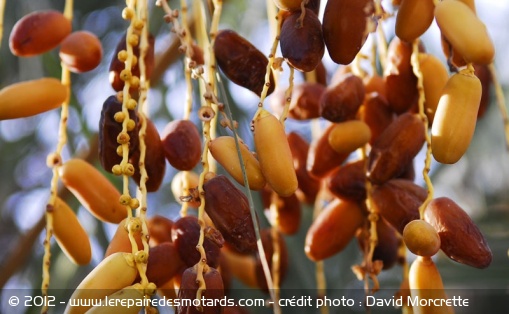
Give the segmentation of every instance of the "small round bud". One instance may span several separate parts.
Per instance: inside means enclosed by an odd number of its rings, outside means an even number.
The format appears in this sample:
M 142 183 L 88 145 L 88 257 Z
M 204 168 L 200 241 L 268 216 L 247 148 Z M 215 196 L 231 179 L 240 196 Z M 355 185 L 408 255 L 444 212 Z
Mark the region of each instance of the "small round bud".
M 49 168 L 52 168 L 58 165 L 60 165 L 62 164 L 62 160 L 60 155 L 56 153 L 52 153 L 47 156 L 46 163 Z
M 130 136 L 125 132 L 121 132 L 117 137 L 117 143 L 122 144 L 128 144 L 130 139 Z
M 135 46 L 137 46 L 139 43 L 139 36 L 135 34 L 132 34 L 127 37 L 127 41 L 130 45 Z
M 129 205 L 131 200 L 131 197 L 128 195 L 124 194 L 120 196 L 119 200 L 120 204 L 125 205 Z
M 126 125 L 128 131 L 130 131 L 134 130 L 134 129 L 136 125 L 135 121 L 133 119 L 129 119 L 127 123 L 127 127 Z
M 149 282 L 151 283 L 148 283 L 144 290 L 144 294 L 149 296 L 154 295 L 157 289 L 157 287 L 154 282 Z
M 127 60 L 128 56 L 128 54 L 126 50 L 122 50 L 118 52 L 117 57 L 119 61 L 124 62 Z
M 137 101 L 133 99 L 129 99 L 129 100 L 126 105 L 126 106 L 128 109 L 129 110 L 135 110 L 137 106 Z
M 114 120 L 119 123 L 122 123 L 123 122 L 125 118 L 125 114 L 121 111 L 117 112 L 116 112 L 114 116 Z
M 126 69 L 125 69 L 121 71 L 120 75 L 120 79 L 124 81 L 130 81 L 132 76 L 132 74 L 130 70 Z
M 122 168 L 122 172 L 124 175 L 131 176 L 134 174 L 135 170 L 134 166 L 130 163 L 126 163 Z
M 122 14 L 122 18 L 126 20 L 128 20 L 132 19 L 135 15 L 134 9 L 130 8 L 127 7 L 123 9 Z
M 138 233 L 141 232 L 142 228 L 142 223 L 140 218 L 138 217 L 134 217 L 130 219 L 127 225 L 127 228 L 128 232 L 134 233 Z
M 136 251 L 134 258 L 135 256 L 135 261 L 136 263 L 145 264 L 148 262 L 148 254 L 144 251 L 138 251 L 137 253 Z
M 140 30 L 143 29 L 143 28 L 145 24 L 143 20 L 138 19 L 133 22 L 133 26 L 136 30 Z
M 132 67 L 136 66 L 138 62 L 138 59 L 136 55 L 133 55 L 132 59 L 131 64 Z
M 122 175 L 122 167 L 118 164 L 117 164 L 112 167 L 112 172 L 113 174 L 118 176 Z
M 138 88 L 140 84 L 140 81 L 139 77 L 135 76 L 132 76 L 130 82 L 130 83 L 133 88 Z
M 123 150 L 122 145 L 118 145 L 116 151 L 117 155 L 122 157 L 123 155 Z
M 136 198 L 132 198 L 130 203 L 129 206 L 133 209 L 135 209 L 139 207 L 140 205 L 140 203 L 138 199 Z

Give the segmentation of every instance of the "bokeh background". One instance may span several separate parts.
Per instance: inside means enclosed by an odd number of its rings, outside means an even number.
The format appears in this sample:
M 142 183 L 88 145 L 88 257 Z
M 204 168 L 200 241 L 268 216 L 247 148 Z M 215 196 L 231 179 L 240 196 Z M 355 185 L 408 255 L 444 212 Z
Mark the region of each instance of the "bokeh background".
M 0 313 L 40 312 L 38 308 L 9 308 L 6 302 L 7 289 L 24 289 L 27 295 L 39 295 L 42 269 L 44 212 L 48 196 L 51 171 L 46 165 L 46 155 L 55 149 L 58 129 L 59 111 L 55 110 L 33 117 L 0 122 L 0 266 Z M 490 89 L 491 103 L 485 116 L 478 121 L 475 136 L 467 153 L 457 164 L 444 166 L 434 163 L 432 167 L 432 178 L 437 196 L 448 196 L 462 206 L 476 222 L 486 237 L 493 252 L 493 263 L 487 269 L 481 270 L 458 264 L 439 254 L 436 259 L 446 287 L 468 291 L 478 289 L 504 295 L 509 289 L 509 154 L 506 146 L 502 118 L 495 102 L 494 90 Z M 81 156 L 98 165 L 96 144 L 100 111 L 104 100 L 114 93 L 108 82 L 108 67 L 116 44 L 128 25 L 120 16 L 126 1 L 98 0 L 75 2 L 73 28 L 91 31 L 102 40 L 104 57 L 99 67 L 88 73 L 72 76 L 72 97 L 68 128 L 69 141 L 64 151 L 64 160 L 76 155 Z M 181 54 L 168 52 L 168 48 L 175 40 L 168 25 L 163 22 L 161 9 L 154 6 L 155 1 L 150 1 L 150 30 L 156 37 L 156 54 L 173 57 L 172 61 L 149 93 L 150 115 L 160 132 L 168 121 L 181 118 L 184 104 L 183 64 Z M 9 53 L 8 37 L 14 23 L 25 14 L 42 9 L 64 9 L 64 0 L 48 1 L 6 0 L 3 35 L 0 51 L 0 88 L 16 82 L 47 76 L 60 77 L 60 67 L 57 50 L 33 58 L 18 58 Z M 73 289 L 100 260 L 116 226 L 99 222 L 80 206 L 72 195 L 64 194 L 90 235 L 93 249 L 93 259 L 90 265 L 81 267 L 74 266 L 54 243 L 52 253 L 51 288 L 64 295 L 67 289 Z M 252 42 L 267 55 L 271 44 L 265 1 L 225 0 L 220 27 L 234 29 Z M 479 16 L 486 24 L 497 50 L 495 64 L 500 82 L 507 98 L 509 79 L 509 18 L 509 0 L 484 0 L 476 2 Z M 304 207 L 303 220 L 299 234 L 285 238 L 290 254 L 290 273 L 282 288 L 309 289 L 315 287 L 314 265 L 303 253 L 303 238 L 312 218 L 312 209 Z M 350 270 L 350 266 L 362 260 L 356 243 L 352 243 L 344 252 L 325 261 L 326 274 L 331 295 L 341 296 L 363 287 Z M 239 132 L 250 146 L 249 121 L 256 109 L 257 97 L 245 90 L 226 81 L 224 85 L 226 92 L 223 96 L 233 109 L 235 118 L 240 124 Z M 149 214 L 161 214 L 173 219 L 177 217 L 180 207 L 173 198 L 169 184 L 176 171 L 168 165 L 161 191 L 149 195 Z M 379 275 L 387 297 L 396 291 L 401 279 L 401 267 L 396 267 Z M 437 26 L 434 24 L 422 38 L 427 50 L 443 59 Z M 502 298 L 493 299 L 489 293 L 479 303 L 457 313 L 479 313 L 481 309 L 489 309 L 494 303 L 509 311 L 509 303 L 500 303 Z M 233 292 L 236 296 L 269 298 L 264 293 L 243 289 L 241 284 L 235 281 Z M 310 138 L 310 124 L 288 121 L 286 130 L 295 130 Z M 388 38 L 393 37 L 394 19 L 389 19 L 382 24 Z M 338 67 L 326 55 L 324 61 L 330 77 Z M 421 172 L 423 153 L 415 161 L 418 183 L 422 184 Z M 390 13 L 393 9 L 389 1 L 382 1 Z M 313 309 L 299 309 L 299 313 L 315 313 Z M 268 225 L 259 207 L 262 226 Z M 174 9 L 179 7 L 178 1 L 173 0 L 169 3 Z M 270 311 L 266 309 L 250 309 L 252 313 Z M 296 73 L 296 81 L 302 81 L 304 77 Z M 280 80 L 285 83 L 286 70 Z M 170 313 L 171 309 L 165 308 L 160 311 Z M 196 95 L 195 110 L 200 96 Z M 191 9 L 194 1 L 188 1 Z

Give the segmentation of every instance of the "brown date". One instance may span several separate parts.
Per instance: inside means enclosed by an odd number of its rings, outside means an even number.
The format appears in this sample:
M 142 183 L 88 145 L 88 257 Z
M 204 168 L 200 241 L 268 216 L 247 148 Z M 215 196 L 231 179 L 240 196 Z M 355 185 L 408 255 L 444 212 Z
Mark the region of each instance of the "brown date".
M 178 273 L 185 265 L 181 259 L 174 243 L 166 242 L 150 248 L 146 274 L 149 281 L 155 283 L 158 287 L 166 283 Z
M 261 191 L 262 201 L 265 209 L 265 213 L 271 225 L 276 226 L 281 233 L 288 235 L 292 235 L 298 232 L 301 220 L 301 208 L 299 200 L 295 193 L 287 197 L 282 197 L 268 188 Z
M 234 83 L 250 90 L 259 96 L 263 89 L 265 82 L 265 77 L 268 61 L 266 56 L 248 41 L 232 30 L 222 30 L 217 33 L 214 46 L 214 51 L 218 66 L 229 79 Z M 274 91 L 275 83 L 273 75 L 271 71 L 270 78 L 270 85 L 268 91 L 268 95 Z
M 147 227 L 149 231 L 150 238 L 148 243 L 152 246 L 155 246 L 165 242 L 172 242 L 171 234 L 171 230 L 174 223 L 173 221 L 163 216 L 159 215 L 155 215 L 147 219 Z
M 350 73 L 343 75 L 337 84 L 327 88 L 320 98 L 320 115 L 324 118 L 332 122 L 341 122 L 354 118 L 360 106 L 364 100 L 365 92 L 365 88 L 362 79 Z
M 421 149 L 425 141 L 424 127 L 421 120 L 417 114 L 405 113 L 397 118 L 392 124 L 387 127 L 374 143 L 369 155 L 368 164 L 368 179 L 375 184 L 382 184 L 402 174 L 408 165 Z
M 465 211 L 451 199 L 444 197 L 433 199 L 429 204 L 424 212 L 425 220 L 431 224 L 439 234 L 441 244 L 440 248 L 448 257 L 460 263 L 479 268 L 485 268 L 489 266 L 492 260 L 492 253 L 482 233 Z
M 380 94 L 376 92 L 371 92 L 373 93 L 366 94 L 363 104 L 360 109 L 359 112 L 360 119 L 366 123 L 369 127 L 371 131 L 371 137 L 369 141 L 371 145 L 375 142 L 382 133 L 394 120 L 395 116 L 388 104 L 386 99 Z
M 297 120 L 307 120 L 320 117 L 319 110 L 319 100 L 325 89 L 324 85 L 317 83 L 308 83 L 304 82 L 293 87 L 289 108 L 288 117 Z M 277 89 L 271 99 L 271 104 L 274 112 L 282 113 L 286 102 L 285 95 L 285 91 L 281 89 Z
M 71 32 L 71 21 L 60 12 L 51 10 L 45 11 L 37 11 L 29 14 L 20 19 L 14 26 L 11 32 L 9 40 L 9 46 L 12 53 L 17 56 L 28 57 L 44 53 L 58 46 Z
M 202 296 L 209 301 L 214 300 L 213 305 L 208 307 L 206 303 L 201 307 L 197 307 L 193 305 L 185 304 L 177 307 L 176 314 L 219 314 L 223 311 L 219 301 L 224 298 L 224 287 L 220 273 L 214 268 L 210 267 L 206 267 L 203 277 L 205 282 L 206 290 L 203 291 Z M 198 288 L 198 284 L 196 280 L 197 274 L 196 267 L 190 267 L 183 272 L 178 298 L 182 300 L 184 299 L 195 300 Z
M 198 243 L 200 235 L 200 225 L 197 218 L 193 216 L 186 216 L 176 220 L 172 227 L 171 234 L 172 240 L 181 258 L 188 267 L 190 267 L 196 264 L 200 261 L 200 254 L 196 247 Z M 224 241 L 220 233 L 212 227 L 208 226 L 204 228 L 204 236 L 203 247 L 206 254 L 207 264 L 212 267 L 217 267 L 219 264 L 219 253 Z
M 144 139 L 145 147 L 145 154 L 144 163 L 147 174 L 147 181 L 145 181 L 147 192 L 153 192 L 158 190 L 163 180 L 166 168 L 166 161 L 163 147 L 159 133 L 157 129 L 150 119 L 146 118 L 140 118 L 141 119 L 145 119 L 146 125 L 146 129 Z M 140 166 L 139 165 L 141 153 L 139 146 L 130 158 L 130 162 L 134 165 L 135 169 L 133 176 L 133 178 L 138 186 L 140 186 L 141 174 Z M 138 126 L 141 130 L 141 125 Z
M 203 187 L 205 194 L 205 210 L 226 241 L 236 250 L 241 253 L 247 253 L 256 251 L 256 239 L 248 201 L 244 193 L 234 186 L 232 182 L 226 177 L 222 175 L 218 175 L 206 182 Z
M 362 202 L 366 197 L 366 192 L 365 183 L 366 179 L 365 170 L 365 164 L 364 160 L 359 160 L 357 161 L 351 162 L 341 166 L 329 175 L 326 180 L 326 184 L 331 193 L 339 198 L 352 201 Z
M 372 195 L 374 206 L 383 218 L 388 222 L 401 234 L 403 234 L 404 227 L 411 221 L 419 218 L 419 208 L 426 198 L 427 194 L 426 190 L 410 181 L 402 179 L 393 179 L 382 185 L 376 186 L 373 188 Z
M 167 124 L 163 131 L 161 140 L 163 145 L 164 151 L 166 158 L 173 167 L 179 170 L 191 170 L 199 163 L 201 156 L 201 137 L 196 126 L 190 120 L 174 120 Z
M 303 19 L 301 19 L 301 12 L 297 11 L 292 13 L 284 19 L 281 29 L 280 40 L 281 53 L 287 62 L 296 69 L 303 72 L 309 72 L 315 69 L 322 59 L 325 49 L 325 45 L 323 39 L 321 23 L 316 14 L 307 8 Z
M 121 71 L 125 69 L 125 63 L 118 59 L 118 53 L 123 50 L 126 50 L 126 33 L 120 39 L 118 43 L 115 51 L 113 54 L 109 69 L 109 79 L 110 83 L 115 91 L 122 91 L 124 86 L 124 81 L 120 77 Z M 155 61 L 154 51 L 155 39 L 153 35 L 149 34 L 148 40 L 149 44 L 147 52 L 144 59 L 146 67 L 146 75 L 149 79 L 154 67 L 154 59 Z M 139 61 L 131 68 L 132 75 L 135 76 L 140 77 Z M 140 55 L 139 45 L 133 47 L 133 55 L 139 59 Z
M 66 65 L 71 72 L 78 73 L 87 72 L 97 67 L 101 63 L 103 52 L 101 43 L 97 36 L 92 33 L 85 31 L 76 31 L 65 38 L 61 45 L 59 55 L 62 63 Z
M 318 179 L 323 177 L 339 166 L 348 158 L 349 154 L 339 154 L 330 146 L 328 138 L 330 133 L 334 127 L 333 123 L 325 130 L 321 136 L 312 142 L 309 149 L 306 168 L 310 175 Z
M 307 161 L 309 149 L 309 143 L 301 136 L 297 132 L 292 132 L 287 135 L 288 142 L 292 153 L 293 161 L 298 183 L 298 189 L 296 193 L 299 198 L 300 199 L 309 204 L 313 204 L 318 193 L 320 185 L 320 182 L 309 174 L 307 170 Z
M 381 260 L 383 263 L 383 268 L 384 270 L 392 268 L 398 259 L 398 250 L 401 242 L 396 230 L 388 223 L 383 219 L 379 219 L 376 223 L 377 240 L 378 240 L 374 250 L 372 260 Z M 362 251 L 365 252 L 369 245 L 369 228 L 364 228 L 356 235 L 357 237 L 358 243 Z
M 115 120 L 115 113 L 122 111 L 122 103 L 118 100 L 116 96 L 111 96 L 104 102 L 99 123 L 99 158 L 102 166 L 105 171 L 112 173 L 112 167 L 120 163 L 122 159 L 122 156 L 118 154 L 117 149 L 119 145 L 117 141 L 117 137 L 123 128 L 122 123 Z M 135 111 L 129 109 L 129 118 L 135 122 L 134 130 L 128 131 L 129 139 L 129 153 L 132 154 L 137 150 L 139 144 L 138 131 L 138 117 Z
M 364 44 L 369 33 L 375 29 L 376 25 L 372 17 L 374 10 L 374 6 L 373 1 L 367 0 L 328 0 L 324 10 L 323 23 L 323 32 L 324 40 L 331 58 L 335 62 L 339 64 L 347 64 L 351 63 Z

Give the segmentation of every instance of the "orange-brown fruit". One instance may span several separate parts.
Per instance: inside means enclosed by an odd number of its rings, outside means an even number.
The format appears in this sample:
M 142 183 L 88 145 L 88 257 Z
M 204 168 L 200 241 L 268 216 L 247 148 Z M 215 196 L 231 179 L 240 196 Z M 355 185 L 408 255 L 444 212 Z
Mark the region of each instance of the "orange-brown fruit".
M 173 221 L 163 216 L 159 215 L 155 215 L 147 219 L 147 226 L 150 236 L 149 243 L 152 247 L 162 243 L 167 242 L 172 242 L 171 233 L 171 229 L 174 223 Z
M 132 233 L 137 245 L 137 248 L 141 250 L 143 249 L 143 245 L 141 237 L 141 220 L 137 218 L 125 218 L 118 224 L 117 229 L 106 249 L 104 256 L 105 258 L 114 253 L 120 252 L 131 253 L 132 251 L 132 245 L 129 237 L 128 226 L 129 223 L 133 224 L 139 224 L 136 227 L 138 231 Z M 134 225 L 130 226 L 135 227 Z
M 383 262 L 383 268 L 384 270 L 392 268 L 396 263 L 398 259 L 398 251 L 401 242 L 396 230 L 388 223 L 383 219 L 381 218 L 376 221 L 376 231 L 378 240 L 373 253 L 372 261 L 378 260 Z M 370 230 L 369 228 L 364 228 L 356 235 L 360 247 L 363 252 L 366 253 L 369 246 Z
M 324 10 L 323 23 L 323 32 L 324 40 L 332 60 L 339 64 L 347 64 L 351 63 L 366 41 L 368 34 L 376 28 L 376 23 L 372 18 L 374 11 L 374 5 L 373 1 L 367 0 L 328 0 Z
M 309 149 L 306 168 L 310 175 L 318 179 L 324 177 L 333 170 L 338 167 L 348 158 L 349 154 L 339 154 L 330 146 L 328 138 L 330 133 L 334 127 L 334 125 L 330 125 L 322 134 L 319 138 L 313 140 Z
M 58 46 L 71 32 L 71 21 L 60 12 L 51 10 L 45 11 L 37 11 L 29 14 L 20 19 L 14 26 L 11 32 L 9 40 L 9 46 L 12 53 L 17 56 L 28 57 L 44 53 Z
M 279 259 L 279 263 L 278 267 L 279 271 L 279 281 L 281 284 L 284 280 L 288 271 L 288 262 L 289 264 L 288 253 L 286 243 L 283 236 L 278 231 L 274 240 L 274 235 L 271 229 L 263 229 L 260 233 L 266 259 L 270 269 L 272 269 L 276 266 L 273 263 L 273 257 L 276 252 L 276 249 L 274 245 L 275 240 L 277 241 L 278 248 L 277 250 Z M 256 260 L 256 265 L 255 269 L 256 277 L 258 285 L 262 290 L 267 291 L 268 288 L 260 257 L 257 253 Z
M 375 142 L 385 129 L 392 123 L 395 118 L 394 112 L 390 109 L 386 99 L 380 94 L 376 92 L 371 92 L 373 93 L 366 94 L 363 104 L 359 111 L 359 119 L 365 122 L 369 126 L 371 133 L 371 137 L 369 141 L 371 145 Z
M 338 82 L 338 83 L 327 88 L 320 98 L 320 115 L 324 118 L 332 122 L 341 122 L 352 119 L 355 117 L 360 106 L 364 100 L 365 92 L 365 88 L 362 79 L 355 75 L 347 72 Z
M 374 187 L 372 193 L 373 203 L 376 209 L 384 219 L 388 222 L 401 234 L 403 234 L 404 227 L 411 221 L 419 218 L 419 208 L 426 198 L 427 194 L 426 189 L 407 180 L 401 179 L 392 179 L 384 184 Z
M 288 197 L 282 197 L 268 188 L 261 191 L 262 201 L 265 209 L 265 213 L 272 226 L 276 226 L 280 232 L 286 235 L 294 235 L 299 229 L 301 221 L 301 208 L 299 200 L 295 193 Z
M 366 197 L 366 187 L 365 160 L 357 160 L 341 166 L 329 175 L 326 180 L 326 186 L 332 194 L 339 198 L 347 200 L 360 202 L 364 201 Z
M 420 53 L 418 58 L 423 79 L 423 86 L 425 98 L 425 112 L 429 121 L 429 125 L 432 125 L 435 113 L 443 90 L 449 78 L 448 72 L 444 64 L 436 57 L 430 54 Z
M 222 175 L 218 175 L 204 183 L 203 187 L 205 194 L 205 210 L 213 222 L 215 226 L 223 236 L 226 242 L 232 245 L 238 252 L 245 253 L 254 252 L 256 249 L 256 238 L 248 200 L 244 193 L 234 186 L 228 178 Z
M 71 71 L 75 73 L 80 73 L 92 70 L 98 66 L 102 59 L 103 52 L 101 43 L 97 36 L 87 31 L 76 31 L 65 38 L 61 45 L 59 55 L 62 62 Z
M 403 0 L 399 8 L 397 14 L 395 30 L 397 36 L 406 42 L 410 43 L 421 36 L 428 29 L 432 23 L 434 18 L 434 0 Z
M 435 229 L 440 237 L 441 243 L 440 247 L 446 255 L 457 262 L 478 268 L 485 268 L 489 266 L 492 260 L 492 253 L 482 233 L 465 211 L 452 200 L 446 197 L 442 197 L 433 200 L 429 203 L 425 211 L 425 220 L 431 224 Z
M 386 86 L 386 97 L 390 107 L 396 114 L 401 114 L 407 111 L 415 105 L 418 99 L 417 82 L 417 77 L 414 75 L 410 60 L 412 52 L 412 45 L 402 41 L 399 37 L 394 37 L 391 41 L 388 48 L 386 67 L 383 74 Z M 419 50 L 423 50 L 420 46 Z
M 298 184 L 297 196 L 306 203 L 313 204 L 320 187 L 320 182 L 309 174 L 307 170 L 307 161 L 309 149 L 309 145 L 305 139 L 296 132 L 292 132 L 287 135 L 288 142 L 292 153 L 293 163 L 296 173 Z
M 158 287 L 164 284 L 174 277 L 185 265 L 183 261 L 182 261 L 174 244 L 170 242 L 166 242 L 150 248 L 148 258 L 147 269 L 146 274 L 149 281 L 155 283 Z
M 325 90 L 325 86 L 318 83 L 308 83 L 304 82 L 293 87 L 289 108 L 288 117 L 297 120 L 307 120 L 320 117 L 319 110 L 319 101 L 321 96 Z M 278 89 L 271 99 L 271 104 L 274 112 L 282 113 L 286 102 L 285 95 L 285 91 L 281 89 Z
M 408 165 L 421 149 L 425 141 L 425 136 L 423 124 L 419 116 L 415 114 L 405 113 L 397 118 L 379 137 L 373 145 L 369 155 L 368 164 L 368 179 L 375 184 L 382 184 L 402 174 Z
M 324 208 L 313 222 L 310 227 L 307 233 L 305 243 L 305 253 L 312 261 L 319 261 L 328 258 L 344 249 L 355 235 L 357 229 L 361 227 L 365 217 L 363 210 L 354 202 L 335 199 Z
M 166 158 L 173 167 L 179 170 L 191 170 L 199 163 L 201 156 L 201 136 L 195 124 L 188 120 L 174 120 L 167 124 L 161 135 L 161 139 L 163 146 Z

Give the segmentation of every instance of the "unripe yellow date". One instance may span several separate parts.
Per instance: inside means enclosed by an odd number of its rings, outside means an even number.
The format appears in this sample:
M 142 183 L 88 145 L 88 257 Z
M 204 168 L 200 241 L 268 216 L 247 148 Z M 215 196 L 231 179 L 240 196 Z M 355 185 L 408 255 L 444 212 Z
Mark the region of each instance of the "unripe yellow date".
M 399 7 L 396 20 L 395 32 L 398 37 L 407 42 L 411 42 L 421 36 L 429 27 L 433 21 L 434 17 L 434 5 L 433 0 L 404 0 Z
M 472 73 L 463 71 L 450 77 L 444 89 L 438 105 L 431 131 L 431 145 L 434 158 L 439 162 L 447 164 L 452 164 L 457 162 L 461 158 L 468 148 L 474 133 L 476 124 L 478 111 L 482 92 L 482 87 L 479 79 Z
M 298 183 L 295 170 L 293 166 L 293 159 L 286 135 L 283 126 L 278 119 L 267 111 L 262 109 L 261 113 L 257 116 L 254 122 L 254 141 L 257 154 L 262 172 L 267 182 L 278 195 L 285 197 L 292 195 L 298 189 Z
M 371 131 L 369 127 L 365 122 L 358 120 L 352 120 L 344 122 L 335 124 L 332 130 L 329 135 L 328 140 L 331 147 L 338 153 L 350 153 L 368 143 L 371 137 Z
M 222 165 L 225 170 L 240 184 L 244 185 L 244 181 L 240 162 L 234 138 L 229 136 L 222 136 L 216 138 L 210 142 L 209 149 L 212 155 L 217 162 Z M 261 190 L 266 184 L 265 179 L 261 171 L 260 166 L 258 161 L 245 145 L 239 140 L 239 145 L 250 189 L 255 190 Z
M 57 242 L 68 258 L 76 264 L 80 265 L 84 265 L 89 263 L 91 259 L 91 247 L 89 237 L 73 211 L 64 201 L 57 197 L 53 210 L 53 230 L 55 238 Z
M 434 13 L 438 25 L 442 33 L 450 43 L 464 58 L 468 62 L 479 64 L 488 64 L 492 62 L 494 57 L 495 49 L 484 24 L 476 15 L 474 11 L 466 4 L 460 1 L 454 0 L 444 0 L 436 5 Z
M 444 289 L 442 280 L 439 272 L 431 257 L 418 257 L 412 264 L 409 271 L 409 286 L 412 299 L 422 300 L 435 299 L 443 300 L 447 298 Z M 436 306 L 432 303 L 427 306 L 413 306 L 413 313 L 418 314 L 446 314 L 453 313 L 450 308 L 445 305 L 443 306 Z
M 425 97 L 425 112 L 431 125 L 432 122 L 443 90 L 449 78 L 448 72 L 445 66 L 438 58 L 433 55 L 425 53 L 419 53 L 419 63 L 423 78 L 423 86 Z
M 59 107 L 68 97 L 68 92 L 66 87 L 58 80 L 54 78 L 43 78 L 39 79 L 17 83 L 10 85 L 0 90 L 0 120 L 13 119 L 33 116 Z
M 103 221 L 119 224 L 127 215 L 126 208 L 119 203 L 120 194 L 113 184 L 95 168 L 84 160 L 78 159 L 71 159 L 66 162 L 60 167 L 59 171 L 63 184 L 76 196 L 83 206 L 93 214 L 97 218 Z
M 88 300 L 94 299 L 98 300 L 104 298 L 108 295 L 124 288 L 132 284 L 136 278 L 138 272 L 134 260 L 133 254 L 129 253 L 123 253 L 119 252 L 111 255 L 103 260 L 88 274 L 78 286 L 71 297 L 76 304 L 81 304 L 77 299 Z M 91 304 L 83 302 L 89 306 L 69 306 L 69 302 L 65 312 L 69 314 L 85 313 L 91 306 Z

